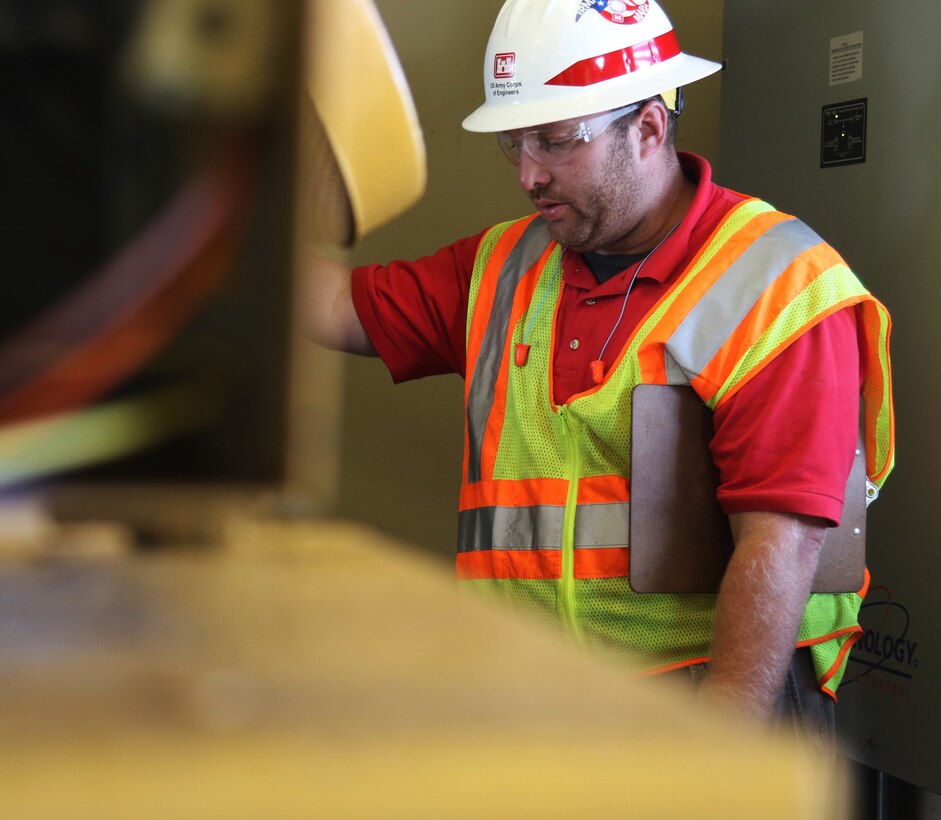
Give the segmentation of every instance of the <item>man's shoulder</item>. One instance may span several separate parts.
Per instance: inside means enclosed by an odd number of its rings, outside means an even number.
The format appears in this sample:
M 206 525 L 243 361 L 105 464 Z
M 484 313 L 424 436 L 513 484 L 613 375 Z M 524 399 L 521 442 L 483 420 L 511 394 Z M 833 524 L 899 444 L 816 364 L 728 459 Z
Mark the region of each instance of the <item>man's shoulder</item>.
M 691 247 L 697 247 L 707 240 L 731 212 L 742 203 L 754 198 L 717 184 L 710 181 L 707 189 L 700 191 L 701 204 L 693 227 L 691 231 Z

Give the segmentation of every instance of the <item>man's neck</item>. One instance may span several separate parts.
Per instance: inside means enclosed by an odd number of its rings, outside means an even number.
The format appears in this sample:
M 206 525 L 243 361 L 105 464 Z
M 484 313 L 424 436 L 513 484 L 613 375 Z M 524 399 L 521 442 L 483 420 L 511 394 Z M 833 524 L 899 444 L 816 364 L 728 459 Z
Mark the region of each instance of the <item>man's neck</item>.
M 648 181 L 645 187 L 649 191 L 652 204 L 646 216 L 622 241 L 597 252 L 605 254 L 634 255 L 647 253 L 663 241 L 682 219 L 691 206 L 696 193 L 696 185 L 683 174 L 677 155 L 673 152 L 665 167 L 655 173 Z
M 695 196 L 696 186 L 684 175 L 675 151 L 671 152 L 669 160 L 660 177 L 664 182 L 657 201 L 657 207 L 652 210 L 650 222 L 652 229 L 651 235 L 643 249 L 648 251 L 661 242 L 682 219 L 690 207 Z

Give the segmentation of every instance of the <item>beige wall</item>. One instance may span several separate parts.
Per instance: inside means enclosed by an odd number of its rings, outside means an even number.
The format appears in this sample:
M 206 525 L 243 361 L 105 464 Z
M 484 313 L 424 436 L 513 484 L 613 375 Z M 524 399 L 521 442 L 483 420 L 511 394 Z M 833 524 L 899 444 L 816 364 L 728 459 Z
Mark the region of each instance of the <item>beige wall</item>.
M 426 195 L 414 209 L 362 241 L 350 254 L 354 264 L 426 254 L 452 240 L 529 211 L 528 202 L 490 136 L 463 132 L 459 122 L 482 101 L 482 60 L 491 24 L 503 0 L 431 3 L 426 0 L 377 0 L 377 5 L 398 52 L 414 96 L 428 148 L 429 183 Z M 453 550 L 455 517 L 462 450 L 462 381 L 454 375 L 394 386 L 385 368 L 375 360 L 350 359 L 343 363 L 342 421 L 339 454 L 338 512 L 449 556 Z M 721 60 L 722 0 L 667 0 L 665 5 L 686 51 Z M 719 80 L 717 76 L 689 88 L 678 140 L 680 147 L 714 157 L 718 147 Z M 376 146 L 381 151 L 381 124 L 376 123 Z

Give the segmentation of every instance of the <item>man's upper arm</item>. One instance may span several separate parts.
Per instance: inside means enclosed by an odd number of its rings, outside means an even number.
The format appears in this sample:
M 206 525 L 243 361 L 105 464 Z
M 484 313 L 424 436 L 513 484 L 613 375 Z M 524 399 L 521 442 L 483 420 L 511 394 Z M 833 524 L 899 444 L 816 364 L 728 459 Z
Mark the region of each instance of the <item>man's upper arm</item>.
M 412 261 L 397 260 L 385 265 L 369 265 L 354 269 L 352 275 L 352 303 L 369 339 L 397 382 L 442 373 L 464 374 L 466 363 L 466 327 L 469 289 L 480 234 L 458 241 L 429 256 Z
M 848 308 L 831 315 L 796 340 L 737 393 L 717 409 L 714 415 L 715 432 L 711 447 L 720 474 L 719 499 L 726 513 L 769 511 L 813 516 L 839 524 L 845 487 L 858 439 L 861 368 L 854 308 Z
M 299 307 L 301 324 L 305 334 L 317 343 L 330 349 L 363 355 L 377 355 L 375 350 L 354 307 L 351 292 L 351 271 L 345 264 L 329 258 L 315 255 L 308 261 L 303 280 Z

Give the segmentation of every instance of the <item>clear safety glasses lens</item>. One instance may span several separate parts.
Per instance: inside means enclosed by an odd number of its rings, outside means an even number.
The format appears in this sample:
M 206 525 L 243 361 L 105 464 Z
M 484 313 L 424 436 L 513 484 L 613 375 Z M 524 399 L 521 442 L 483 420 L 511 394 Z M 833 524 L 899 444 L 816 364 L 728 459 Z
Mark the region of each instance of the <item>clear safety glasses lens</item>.
M 514 165 L 518 165 L 524 152 L 532 159 L 541 164 L 561 164 L 569 160 L 577 144 L 590 142 L 603 134 L 610 124 L 639 109 L 644 104 L 640 102 L 607 112 L 591 118 L 572 123 L 541 129 L 535 129 L 516 136 L 506 132 L 497 134 L 498 144 L 505 155 Z

